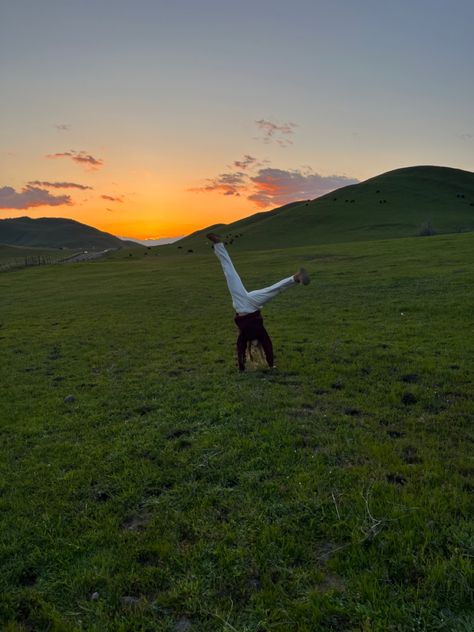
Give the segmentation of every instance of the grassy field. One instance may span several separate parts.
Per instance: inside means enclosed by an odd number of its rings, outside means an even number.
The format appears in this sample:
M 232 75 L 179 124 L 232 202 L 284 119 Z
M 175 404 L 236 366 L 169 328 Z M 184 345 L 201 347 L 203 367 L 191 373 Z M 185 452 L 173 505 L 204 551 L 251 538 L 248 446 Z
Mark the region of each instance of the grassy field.
M 275 345 L 277 369 L 237 373 L 235 359 L 233 314 L 218 261 L 212 254 L 160 255 L 31 269 L 0 274 L 0 409 L 2 449 L 0 497 L 1 593 L 0 620 L 4 631 L 214 631 L 267 632 L 472 630 L 472 421 L 474 417 L 472 315 L 474 311 L 474 234 L 238 253 L 235 261 L 249 290 L 276 281 L 303 263 L 314 277 L 311 285 L 284 293 L 265 308 L 266 324 Z

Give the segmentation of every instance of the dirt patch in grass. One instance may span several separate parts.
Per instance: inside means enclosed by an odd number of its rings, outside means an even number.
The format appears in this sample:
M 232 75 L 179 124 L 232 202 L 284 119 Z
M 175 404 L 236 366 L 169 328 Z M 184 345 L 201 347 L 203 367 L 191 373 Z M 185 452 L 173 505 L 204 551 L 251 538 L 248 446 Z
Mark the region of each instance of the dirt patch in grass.
M 407 464 L 417 464 L 422 463 L 422 459 L 421 459 L 415 446 L 408 445 L 403 448 L 401 456 L 402 460 Z
M 360 410 L 356 408 L 352 407 L 345 407 L 343 411 L 345 415 L 351 416 L 354 417 L 360 416 L 362 414 Z
M 397 430 L 391 429 L 393 430 L 387 430 L 387 434 L 393 439 L 396 439 L 401 438 L 406 435 L 404 434 L 406 433 Z
M 171 431 L 166 435 L 166 439 L 171 440 L 177 439 L 181 437 L 185 437 L 190 435 L 190 431 L 186 429 L 179 429 L 178 427 L 178 429 Z
M 418 383 L 422 380 L 418 374 L 411 373 L 409 374 L 405 374 L 400 377 L 401 381 L 405 383 L 414 384 Z
M 386 476 L 386 479 L 389 483 L 400 486 L 404 486 L 407 482 L 405 478 L 401 475 L 396 473 L 391 473 Z
M 410 392 L 405 392 L 401 397 L 401 402 L 405 405 L 412 405 L 416 404 L 418 400 L 414 394 Z
M 322 563 L 328 562 L 338 550 L 342 548 L 342 546 L 332 541 L 327 541 L 320 544 L 317 549 L 316 555 L 316 559 Z
M 144 531 L 146 528 L 150 520 L 150 516 L 148 512 L 145 512 L 133 515 L 126 518 L 121 525 L 122 529 L 129 531 L 135 532 Z
M 140 415 L 140 416 L 144 416 L 152 412 L 156 409 L 152 406 L 148 405 L 143 405 L 138 407 L 133 411 L 136 413 Z
M 317 585 L 316 589 L 318 592 L 325 593 L 332 591 L 339 592 L 343 592 L 347 589 L 344 580 L 340 576 L 335 573 L 331 572 L 327 572 L 324 577 L 322 581 Z

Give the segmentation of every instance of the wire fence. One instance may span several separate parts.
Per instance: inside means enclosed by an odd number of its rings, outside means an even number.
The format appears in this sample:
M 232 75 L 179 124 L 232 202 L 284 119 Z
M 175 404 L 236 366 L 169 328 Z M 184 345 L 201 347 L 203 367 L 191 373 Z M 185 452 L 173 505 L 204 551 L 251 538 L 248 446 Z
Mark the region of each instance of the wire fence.
M 30 255 L 18 258 L 11 259 L 0 263 L 0 272 L 6 272 L 23 268 L 64 263 L 70 259 L 77 256 L 76 254 L 67 257 L 57 258 L 50 255 Z
M 34 255 L 29 255 L 19 258 L 10 259 L 0 263 L 0 272 L 6 272 L 24 268 L 55 264 L 70 263 L 93 261 L 102 258 L 115 249 L 115 247 L 100 251 L 82 251 L 76 252 L 65 257 L 57 258 L 51 255 L 42 254 Z

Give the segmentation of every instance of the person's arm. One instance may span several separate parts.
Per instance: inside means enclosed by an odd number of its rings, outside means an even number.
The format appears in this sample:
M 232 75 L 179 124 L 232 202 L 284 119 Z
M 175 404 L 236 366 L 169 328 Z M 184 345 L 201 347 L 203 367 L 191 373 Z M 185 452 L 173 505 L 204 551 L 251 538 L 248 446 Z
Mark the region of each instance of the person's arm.
M 273 347 L 271 339 L 268 333 L 264 327 L 262 327 L 262 333 L 260 339 L 261 344 L 263 348 L 267 362 L 270 368 L 274 366 L 274 360 Z
M 238 365 L 241 372 L 245 370 L 246 352 L 247 341 L 246 340 L 242 333 L 240 333 L 237 340 L 237 351 Z

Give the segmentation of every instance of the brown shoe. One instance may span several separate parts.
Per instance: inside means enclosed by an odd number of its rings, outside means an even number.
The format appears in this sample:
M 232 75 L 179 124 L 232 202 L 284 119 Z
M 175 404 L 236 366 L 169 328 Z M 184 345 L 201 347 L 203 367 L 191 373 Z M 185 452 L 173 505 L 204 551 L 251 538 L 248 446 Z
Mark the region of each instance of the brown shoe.
M 213 233 L 208 233 L 206 236 L 211 242 L 216 243 L 221 243 L 222 240 L 221 239 L 217 234 Z
M 300 268 L 298 272 L 294 276 L 294 278 L 297 283 L 301 283 L 306 286 L 310 284 L 310 278 L 308 273 L 305 268 Z

